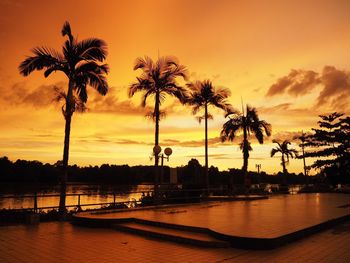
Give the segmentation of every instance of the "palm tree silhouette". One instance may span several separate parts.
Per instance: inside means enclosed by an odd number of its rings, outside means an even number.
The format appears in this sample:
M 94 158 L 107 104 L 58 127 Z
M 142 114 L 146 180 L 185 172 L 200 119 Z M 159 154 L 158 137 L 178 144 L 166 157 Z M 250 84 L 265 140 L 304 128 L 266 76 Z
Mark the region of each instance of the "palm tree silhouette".
M 153 61 L 150 57 L 145 56 L 144 58 L 137 58 L 135 63 L 134 70 L 140 69 L 143 71 L 135 83 L 132 83 L 129 89 L 129 97 L 131 97 L 137 92 L 144 92 L 142 100 L 142 106 L 145 108 L 148 97 L 154 96 L 154 104 L 155 102 L 154 110 L 151 115 L 155 122 L 155 146 L 159 145 L 159 124 L 161 115 L 164 114 L 160 110 L 161 103 L 165 100 L 166 95 L 170 95 L 176 97 L 183 105 L 187 99 L 187 93 L 186 89 L 177 84 L 176 80 L 180 77 L 187 81 L 187 71 L 185 67 L 177 62 L 177 59 L 173 57 L 160 57 L 157 61 Z M 159 160 L 159 156 L 155 155 L 155 166 L 158 166 Z
M 281 144 L 279 141 L 275 140 L 272 141 L 272 142 L 277 144 L 277 146 L 271 150 L 271 157 L 272 157 L 277 153 L 281 153 L 281 164 L 283 168 L 284 179 L 286 180 L 287 171 L 286 166 L 289 162 L 289 157 L 293 158 L 296 157 L 297 157 L 297 150 L 293 149 L 289 149 L 288 146 L 289 144 L 290 146 L 291 142 L 287 140 L 284 140 Z
M 131 97 L 137 92 L 144 92 L 141 106 L 145 107 L 149 96 L 154 96 L 154 101 L 155 105 L 153 111 L 145 116 L 150 117 L 155 121 L 155 147 L 159 145 L 159 126 L 160 118 L 165 115 L 165 112 L 160 110 L 161 103 L 165 100 L 166 95 L 170 95 L 176 97 L 183 105 L 187 100 L 187 90 L 176 83 L 178 78 L 180 78 L 187 80 L 187 71 L 185 67 L 177 62 L 176 57 L 160 57 L 157 61 L 153 61 L 150 57 L 145 56 L 144 58 L 137 58 L 135 63 L 134 70 L 140 69 L 144 72 L 138 77 L 136 82 L 131 84 L 129 90 L 129 97 Z M 158 193 L 159 171 L 158 172 L 159 157 L 158 153 L 154 154 L 155 160 L 155 170 L 154 191 L 156 199 L 158 198 Z
M 200 124 L 204 118 L 205 124 L 205 182 L 207 193 L 209 192 L 208 162 L 208 119 L 213 119 L 213 117 L 208 111 L 208 106 L 213 106 L 224 110 L 225 111 L 231 110 L 232 112 L 231 106 L 227 101 L 228 96 L 230 95 L 230 91 L 227 89 L 215 89 L 210 80 L 206 80 L 202 81 L 197 81 L 186 85 L 192 90 L 188 99 L 188 104 L 193 106 L 192 112 L 194 116 L 202 109 L 204 109 L 204 115 L 197 117 Z
M 68 77 L 68 88 L 67 93 L 59 93 L 57 99 L 65 99 L 65 105 L 61 108 L 65 119 L 65 131 L 64 144 L 61 181 L 59 211 L 63 218 L 65 214 L 66 185 L 69 154 L 70 128 L 72 116 L 74 112 L 82 108 L 81 104 L 85 104 L 88 98 L 87 89 L 88 85 L 96 89 L 100 94 L 105 95 L 108 90 L 108 86 L 106 78 L 109 69 L 107 64 L 100 64 L 106 59 L 107 53 L 107 44 L 102 40 L 95 38 L 90 38 L 80 41 L 72 35 L 71 28 L 69 22 L 65 22 L 62 29 L 62 36 L 68 36 L 63 46 L 62 54 L 53 49 L 42 47 L 37 47 L 32 50 L 33 56 L 28 57 L 19 65 L 19 70 L 22 75 L 27 76 L 35 70 L 45 70 L 44 75 L 47 78 L 52 72 L 61 71 Z
M 248 181 L 247 174 L 249 153 L 252 149 L 251 145 L 248 139 L 251 133 L 253 133 L 257 139 L 260 144 L 263 144 L 264 138 L 264 131 L 267 136 L 271 136 L 271 125 L 265 121 L 259 119 L 256 109 L 247 105 L 246 110 L 246 114 L 242 113 L 242 114 L 227 112 L 226 117 L 230 118 L 224 124 L 221 133 L 221 138 L 222 142 L 227 141 L 233 141 L 238 131 L 241 130 L 243 131 L 243 140 L 240 144 L 240 148 L 243 153 L 243 165 L 242 169 L 245 182 L 245 185 L 248 186 Z

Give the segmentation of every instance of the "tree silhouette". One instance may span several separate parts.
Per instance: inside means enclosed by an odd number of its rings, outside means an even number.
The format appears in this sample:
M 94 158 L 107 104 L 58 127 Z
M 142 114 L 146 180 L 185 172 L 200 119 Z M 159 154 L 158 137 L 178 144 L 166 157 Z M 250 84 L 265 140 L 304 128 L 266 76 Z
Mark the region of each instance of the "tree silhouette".
M 308 171 L 309 167 L 306 166 L 305 148 L 307 142 L 307 138 L 308 138 L 306 133 L 302 131 L 301 134 L 298 135 L 293 138 L 294 139 L 298 139 L 300 142 L 299 146 L 301 149 L 302 153 L 303 154 L 296 157 L 298 158 L 302 158 L 303 160 L 303 162 L 304 176 L 308 176 Z
M 272 157 L 277 153 L 281 153 L 281 164 L 283 168 L 284 179 L 285 178 L 286 180 L 286 176 L 288 172 L 286 168 L 286 166 L 289 162 L 289 157 L 293 158 L 296 157 L 297 157 L 297 150 L 293 149 L 289 149 L 288 146 L 289 145 L 292 143 L 287 140 L 284 140 L 281 144 L 279 141 L 275 140 L 273 140 L 273 143 L 275 143 L 279 146 L 277 146 L 271 150 L 271 157 Z
M 160 108 L 161 104 L 165 99 L 166 95 L 170 95 L 178 98 L 181 103 L 186 103 L 187 95 L 186 89 L 177 84 L 177 80 L 179 77 L 187 80 L 187 71 L 185 67 L 177 62 L 177 59 L 173 57 L 160 57 L 157 61 L 153 61 L 150 57 L 145 56 L 144 58 L 137 58 L 135 63 L 134 70 L 140 69 L 143 71 L 135 83 L 132 83 L 129 89 L 129 97 L 131 97 L 137 92 L 143 92 L 142 105 L 145 108 L 148 97 L 154 96 L 154 110 L 151 115 L 155 122 L 155 146 L 159 144 L 159 125 L 161 114 Z M 155 159 L 155 166 L 158 166 L 159 158 L 156 154 Z
M 188 86 L 191 90 L 190 97 L 189 95 L 188 103 L 193 106 L 192 114 L 195 115 L 202 109 L 204 109 L 204 114 L 198 117 L 199 124 L 204 118 L 205 124 L 205 181 L 207 192 L 209 191 L 208 163 L 208 119 L 212 119 L 213 117 L 208 111 L 209 106 L 213 106 L 221 109 L 225 111 L 231 110 L 232 112 L 231 106 L 228 102 L 227 99 L 231 92 L 227 89 L 215 89 L 210 80 L 205 80 L 203 81 L 197 81 L 193 83 L 189 83 Z
M 226 117 L 230 118 L 224 123 L 221 133 L 221 138 L 222 142 L 227 141 L 233 141 L 239 131 L 242 130 L 243 132 L 243 140 L 240 144 L 240 148 L 243 153 L 243 165 L 242 169 L 245 182 L 246 186 L 248 185 L 247 174 L 248 165 L 249 153 L 252 149 L 250 142 L 248 140 L 252 132 L 260 144 L 263 144 L 264 140 L 264 131 L 267 136 L 271 136 L 271 125 L 265 121 L 259 119 L 256 109 L 247 105 L 246 110 L 246 114 L 242 113 L 237 113 L 227 112 Z
M 88 98 L 87 89 L 88 85 L 96 89 L 100 94 L 105 95 L 108 90 L 108 86 L 106 78 L 109 69 L 107 64 L 100 64 L 106 59 L 107 53 L 107 46 L 104 41 L 96 38 L 91 38 L 80 41 L 72 35 L 71 28 L 69 22 L 65 22 L 62 29 L 62 36 L 68 38 L 63 45 L 62 54 L 55 50 L 45 47 L 37 47 L 32 50 L 33 56 L 28 57 L 19 65 L 19 70 L 22 75 L 27 76 L 35 70 L 45 70 L 44 75 L 47 78 L 52 72 L 61 71 L 68 77 L 68 89 L 66 93 L 59 93 L 57 99 L 61 99 L 65 100 L 65 104 L 62 109 L 65 120 L 65 131 L 63 157 L 60 196 L 60 213 L 64 218 L 65 210 L 66 187 L 69 153 L 70 129 L 72 116 L 75 111 L 82 108 L 82 104 L 86 103 Z
M 331 176 L 337 177 L 350 178 L 350 116 L 343 117 L 344 114 L 335 112 L 329 115 L 320 115 L 321 121 L 318 122 L 320 128 L 313 128 L 313 134 L 307 136 L 305 146 L 316 149 L 313 151 L 309 151 L 305 153 L 305 157 L 312 157 L 318 159 L 310 166 L 313 168 L 317 168 L 322 170 Z M 336 172 L 339 175 L 335 175 Z

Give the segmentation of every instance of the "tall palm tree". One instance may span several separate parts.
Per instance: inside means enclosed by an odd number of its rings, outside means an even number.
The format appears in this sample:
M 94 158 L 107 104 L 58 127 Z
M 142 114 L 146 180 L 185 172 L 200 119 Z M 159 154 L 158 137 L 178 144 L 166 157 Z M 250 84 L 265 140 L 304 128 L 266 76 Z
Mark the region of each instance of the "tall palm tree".
M 81 103 L 85 104 L 88 98 L 87 89 L 88 85 L 96 89 L 100 94 L 105 95 L 108 90 L 108 86 L 106 78 L 109 69 L 107 64 L 100 64 L 106 59 L 107 53 L 107 45 L 103 40 L 96 38 L 91 38 L 80 41 L 72 35 L 71 28 L 69 22 L 65 22 L 62 29 L 62 36 L 68 38 L 63 45 L 62 54 L 55 50 L 45 47 L 37 47 L 32 50 L 33 55 L 26 58 L 19 66 L 19 70 L 22 75 L 27 76 L 35 70 L 44 70 L 44 76 L 48 77 L 52 72 L 61 71 L 68 77 L 68 85 L 67 92 L 58 95 L 58 99 L 66 100 L 62 110 L 65 120 L 65 130 L 64 145 L 62 167 L 63 169 L 61 177 L 59 212 L 64 218 L 65 212 L 66 184 L 67 178 L 67 173 L 69 154 L 69 147 L 71 119 L 74 112 L 81 108 Z
M 275 140 L 272 142 L 277 144 L 277 146 L 271 150 L 271 157 L 272 157 L 277 153 L 281 153 L 281 164 L 283 168 L 284 179 L 285 178 L 286 180 L 287 171 L 286 166 L 289 162 L 289 157 L 293 158 L 296 157 L 297 157 L 297 150 L 293 149 L 289 149 L 288 146 L 289 144 L 290 146 L 291 142 L 287 140 L 284 140 L 281 144 L 279 141 Z
M 231 110 L 232 112 L 231 106 L 228 102 L 227 99 L 231 92 L 227 89 L 215 89 L 210 80 L 205 80 L 203 81 L 198 81 L 191 83 L 187 84 L 191 91 L 188 101 L 189 104 L 193 106 L 192 112 L 194 116 L 202 109 L 204 109 L 204 114 L 198 117 L 198 121 L 201 122 L 204 118 L 205 124 L 205 183 L 208 194 L 209 188 L 208 165 L 208 120 L 213 118 L 211 114 L 208 111 L 209 106 L 213 106 L 221 109 L 225 111 Z
M 223 142 L 227 140 L 232 142 L 237 135 L 238 131 L 243 130 L 243 140 L 240 144 L 240 148 L 243 153 L 243 165 L 242 169 L 246 187 L 248 185 L 247 174 L 249 153 L 252 149 L 250 142 L 248 140 L 252 132 L 260 144 L 263 144 L 264 140 L 264 131 L 267 136 L 271 136 L 271 124 L 270 124 L 263 120 L 260 120 L 256 109 L 247 105 L 246 109 L 246 113 L 242 112 L 242 114 L 238 113 L 227 112 L 226 117 L 230 118 L 224 123 L 221 133 L 221 138 Z
M 159 125 L 161 114 L 160 107 L 166 96 L 169 95 L 177 98 L 181 103 L 185 103 L 187 99 L 187 90 L 177 83 L 177 79 L 182 78 L 187 81 L 187 71 L 184 65 L 179 64 L 176 58 L 172 57 L 160 57 L 157 61 L 153 61 L 150 57 L 145 56 L 144 58 L 138 57 L 135 63 L 134 70 L 142 69 L 142 74 L 138 77 L 136 82 L 131 84 L 129 90 L 129 97 L 133 97 L 136 92 L 143 92 L 142 105 L 144 107 L 146 106 L 147 100 L 150 96 L 154 96 L 154 110 L 151 114 L 155 124 L 155 146 L 159 146 Z M 158 170 L 159 156 L 155 153 L 155 164 L 156 170 L 155 177 L 155 184 L 157 184 L 158 178 Z

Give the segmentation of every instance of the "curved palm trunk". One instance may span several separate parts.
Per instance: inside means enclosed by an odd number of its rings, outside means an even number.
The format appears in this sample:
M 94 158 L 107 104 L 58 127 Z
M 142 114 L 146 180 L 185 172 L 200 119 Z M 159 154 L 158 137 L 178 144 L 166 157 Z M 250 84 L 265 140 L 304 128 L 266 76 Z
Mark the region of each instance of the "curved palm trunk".
M 60 180 L 60 195 L 59 208 L 59 212 L 61 219 L 65 219 L 66 209 L 66 187 L 68 168 L 69 153 L 70 137 L 71 124 L 72 112 L 71 97 L 72 99 L 73 86 L 71 81 L 69 81 L 68 93 L 67 95 L 66 104 L 65 125 L 65 136 L 64 140 L 63 161 L 63 169 Z
M 206 103 L 205 106 L 205 179 L 206 193 L 208 196 L 209 192 L 209 184 L 208 167 L 208 107 Z

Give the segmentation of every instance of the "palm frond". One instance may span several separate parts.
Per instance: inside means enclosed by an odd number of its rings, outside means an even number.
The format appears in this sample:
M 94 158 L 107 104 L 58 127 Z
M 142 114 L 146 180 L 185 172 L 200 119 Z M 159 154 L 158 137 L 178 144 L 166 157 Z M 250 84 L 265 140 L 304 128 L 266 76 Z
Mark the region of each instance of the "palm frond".
M 272 158 L 277 152 L 280 152 L 280 149 L 278 148 L 273 148 L 271 151 L 270 155 L 271 155 Z
M 174 83 L 168 83 L 163 91 L 164 92 L 177 98 L 182 104 L 186 104 L 188 101 L 188 97 L 189 97 L 188 93 L 186 89 Z
M 134 68 L 132 69 L 136 70 L 138 69 L 142 69 L 146 72 L 151 72 L 153 70 L 154 64 L 153 60 L 150 57 L 146 56 L 144 58 L 138 57 L 135 62 Z
M 241 116 L 236 116 L 238 115 L 229 117 L 229 120 L 224 123 L 222 130 L 220 134 L 221 140 L 224 141 L 228 140 L 229 141 L 233 141 L 236 136 L 236 133 L 243 128 L 242 124 L 242 120 Z
M 62 66 L 58 65 L 53 66 L 49 67 L 45 70 L 44 75 L 46 79 L 52 72 L 58 71 L 62 71 L 66 73 L 67 76 L 68 74 L 68 72 L 66 68 Z
M 99 64 L 94 61 L 90 61 L 85 63 L 80 63 L 77 65 L 75 70 L 77 74 L 87 71 L 92 71 L 96 73 L 97 74 L 108 74 L 109 72 L 109 66 L 106 64 Z
M 109 89 L 106 77 L 103 75 L 95 73 L 95 72 L 90 71 L 87 73 L 88 77 L 88 81 L 89 85 L 96 89 L 101 95 L 106 95 Z
M 194 105 L 192 108 L 192 114 L 195 115 L 200 111 L 201 107 L 201 105 Z
M 70 23 L 67 21 L 66 21 L 63 26 L 61 31 L 62 35 L 62 36 L 66 36 L 67 35 L 72 43 L 73 41 L 73 37 L 71 31 Z
M 19 69 L 19 70 L 22 75 L 27 76 L 32 72 L 35 70 L 41 70 L 45 68 L 57 67 L 57 70 L 62 70 L 63 68 L 62 67 L 64 63 L 64 61 L 61 55 L 56 51 L 55 50 L 44 47 L 37 47 L 32 50 L 33 55 L 35 56 L 28 57 L 20 64 Z
M 81 84 L 75 86 L 76 90 L 77 93 L 80 99 L 83 103 L 86 103 L 88 98 L 86 86 L 86 82 L 84 82 L 80 83 Z
M 264 131 L 267 136 L 271 136 L 271 125 L 265 121 L 264 120 L 260 120 L 256 109 L 247 105 L 246 112 L 246 121 L 247 129 L 249 132 L 253 132 L 260 144 L 262 144 L 264 140 Z
M 148 79 L 138 78 L 136 83 L 132 83 L 129 88 L 129 94 L 128 92 L 129 97 L 131 97 L 137 92 L 142 91 L 146 91 L 150 89 L 154 88 L 151 84 L 149 80 Z M 154 91 L 155 93 L 155 90 Z
M 200 125 L 202 121 L 205 120 L 205 115 L 201 115 L 203 116 L 197 116 L 195 117 L 196 119 L 199 123 Z M 213 115 L 209 113 L 207 115 L 207 120 L 213 120 Z
M 54 101 L 57 102 L 64 101 L 64 102 L 61 108 L 63 116 L 66 118 L 68 116 L 66 108 L 66 106 L 68 102 L 68 97 L 65 91 L 58 87 L 54 87 L 55 96 Z M 85 104 L 80 98 L 73 94 L 70 101 L 71 107 L 71 115 L 73 112 L 77 112 L 81 113 L 86 111 L 87 109 L 86 105 Z
M 147 99 L 148 97 L 154 94 L 153 90 L 147 90 L 144 95 L 143 94 L 141 106 L 144 107 L 146 107 Z
M 156 114 L 155 111 L 148 111 L 150 112 L 146 113 L 145 117 L 148 119 L 149 119 L 155 122 L 156 118 Z M 159 119 L 162 120 L 166 118 L 166 116 L 167 116 L 165 111 L 160 110 L 159 115 Z
M 85 60 L 94 60 L 99 61 L 101 62 L 105 60 L 108 53 L 107 52 L 107 46 L 106 42 L 100 39 L 96 38 L 90 38 L 81 41 L 76 44 L 76 53 L 78 58 Z
M 215 89 L 212 84 L 211 80 L 205 80 L 203 81 L 197 81 L 187 84 L 187 86 L 191 91 L 188 100 L 188 104 L 193 106 L 194 108 L 193 112 L 196 113 L 198 110 L 198 108 L 211 105 L 224 110 L 225 111 L 230 110 L 231 106 L 226 99 L 227 99 L 231 92 L 227 89 Z
M 186 81 L 187 81 L 189 77 L 188 75 L 188 71 L 186 67 L 182 65 L 176 65 L 174 69 L 171 71 L 171 75 L 174 77 L 181 77 Z
M 243 140 L 239 145 L 241 150 L 243 151 L 241 152 L 249 153 L 250 150 L 251 152 L 252 148 L 250 142 L 248 141 Z

